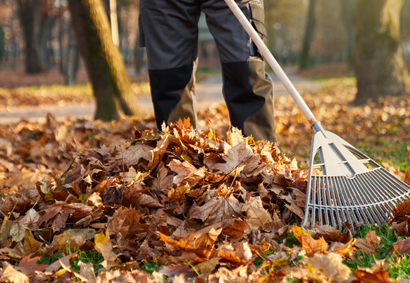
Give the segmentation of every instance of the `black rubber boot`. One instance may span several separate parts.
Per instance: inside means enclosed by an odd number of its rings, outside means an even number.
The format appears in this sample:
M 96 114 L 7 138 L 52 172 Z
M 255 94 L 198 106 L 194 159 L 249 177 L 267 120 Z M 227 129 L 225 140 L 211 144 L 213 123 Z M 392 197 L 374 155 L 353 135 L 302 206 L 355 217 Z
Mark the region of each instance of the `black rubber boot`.
M 226 63 L 222 63 L 223 79 L 223 93 L 230 115 L 231 124 L 236 127 L 242 130 L 245 136 L 252 135 L 255 140 L 267 140 L 276 143 L 276 137 L 274 117 L 273 96 L 273 83 L 271 79 L 265 72 L 265 64 L 260 58 L 251 58 L 248 62 Z
M 195 78 L 194 74 L 196 67 L 195 61 L 194 63 L 177 68 L 161 70 L 149 70 L 149 74 L 152 98 L 157 126 L 159 130 L 164 121 L 169 125 L 171 123 L 176 123 L 179 119 L 190 118 L 191 125 L 195 128 L 197 128 L 197 123 L 196 104 L 194 90 Z

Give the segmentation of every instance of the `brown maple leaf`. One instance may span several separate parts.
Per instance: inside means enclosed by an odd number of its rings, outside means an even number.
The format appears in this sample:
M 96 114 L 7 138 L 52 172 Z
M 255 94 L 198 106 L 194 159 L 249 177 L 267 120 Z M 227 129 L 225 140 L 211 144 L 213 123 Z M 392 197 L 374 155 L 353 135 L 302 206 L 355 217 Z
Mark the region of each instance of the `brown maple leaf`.
M 395 251 L 396 252 L 400 254 L 406 254 L 410 253 L 410 238 L 405 238 L 407 239 L 401 239 L 392 244 L 394 245 L 393 246 Z
M 380 243 L 381 237 L 377 236 L 375 231 L 371 230 L 369 230 L 366 235 L 365 239 L 358 238 L 355 243 L 355 245 L 359 250 L 359 251 L 364 253 L 367 254 L 377 254 L 378 250 L 380 247 Z
M 324 238 L 322 237 L 318 240 L 316 240 L 309 235 L 307 235 L 301 237 L 302 242 L 302 248 L 306 250 L 306 254 L 309 256 L 313 256 L 315 254 L 323 254 L 327 251 L 328 245 Z
M 221 222 L 226 219 L 235 218 L 239 215 L 240 208 L 239 201 L 233 196 L 226 197 L 215 197 L 211 198 L 208 202 L 201 206 L 196 205 L 196 203 L 192 206 L 188 213 L 189 219 L 199 219 L 204 222 L 205 225 L 209 225 Z
M 225 154 L 222 158 L 224 163 L 209 162 L 208 158 L 206 156 L 204 161 L 205 165 L 212 171 L 213 170 L 227 174 L 231 173 L 233 170 L 241 165 L 244 165 L 244 173 L 250 173 L 258 167 L 260 162 L 260 157 L 258 154 L 254 154 L 252 150 L 248 144 L 244 141 L 232 147 L 226 146 L 225 150 Z
M 354 273 L 355 278 L 356 278 L 360 281 L 358 282 L 371 283 L 386 283 L 391 282 L 390 278 L 389 277 L 388 271 L 385 267 L 376 265 L 371 269 L 369 268 L 358 268 Z
M 25 273 L 27 275 L 29 275 L 37 271 L 43 271 L 49 266 L 47 265 L 42 263 L 38 263 L 36 262 L 42 258 L 40 256 L 34 257 L 31 256 L 34 254 L 29 254 L 27 255 L 21 259 L 18 265 L 19 269 Z
M 257 197 L 251 197 L 246 203 L 241 205 L 241 211 L 246 213 L 246 217 L 247 227 L 245 232 L 248 233 L 254 229 L 258 229 L 270 221 L 271 221 L 271 218 L 269 214 L 265 209 L 262 204 L 261 198 L 259 196 Z
M 252 252 L 250 247 L 248 243 L 247 242 L 243 242 L 235 247 L 234 247 L 230 244 L 221 246 L 218 250 L 217 256 L 236 263 L 240 263 L 245 264 L 251 261 L 253 258 Z

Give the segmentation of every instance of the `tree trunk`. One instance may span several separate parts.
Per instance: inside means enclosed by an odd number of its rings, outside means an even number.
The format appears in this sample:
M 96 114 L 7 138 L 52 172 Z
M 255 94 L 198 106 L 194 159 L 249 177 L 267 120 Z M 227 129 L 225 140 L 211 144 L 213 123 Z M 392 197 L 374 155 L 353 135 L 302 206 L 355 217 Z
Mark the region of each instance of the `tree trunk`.
M 64 28 L 64 15 L 63 17 L 64 12 L 64 8 L 61 0 L 59 2 L 59 29 L 58 34 L 59 44 L 60 64 L 59 69 L 60 67 L 60 73 L 63 74 L 65 69 L 64 66 L 63 46 Z
M 376 101 L 385 96 L 392 95 L 400 95 L 406 93 L 406 81 L 407 69 L 403 57 L 400 36 L 400 12 L 403 4 L 403 0 L 357 0 L 355 22 L 357 35 L 356 36 L 355 60 L 354 65 L 357 82 L 357 87 L 358 91 L 354 103 L 355 105 L 366 103 L 369 99 Z
M 109 23 L 103 6 L 101 0 L 68 0 L 73 26 L 75 31 L 80 52 L 85 64 L 89 78 L 93 86 L 94 95 L 96 99 L 97 107 L 95 115 L 95 119 L 109 120 L 118 119 L 121 114 L 130 115 L 140 115 L 142 112 L 137 104 L 135 96 L 133 92 L 119 51 L 112 41 Z
M 6 43 L 5 37 L 5 33 L 3 28 L 0 24 L 0 67 L 2 62 L 3 57 L 6 52 L 5 51 L 5 41 Z
M 302 69 L 306 69 L 309 67 L 310 63 L 310 46 L 313 39 L 314 32 L 314 28 L 316 23 L 316 15 L 315 11 L 316 5 L 317 0 L 310 0 L 309 3 L 309 8 L 306 26 L 305 29 L 305 33 L 302 52 L 301 55 L 300 68 Z
M 135 70 L 137 74 L 141 74 L 144 67 L 144 60 L 145 48 L 139 47 L 139 43 L 138 45 L 139 39 L 139 34 L 137 34 L 137 37 L 135 42 L 134 55 L 134 62 Z
M 26 45 L 25 48 L 26 61 L 25 65 L 27 73 L 38 73 L 42 71 L 40 56 L 38 49 L 38 37 L 37 39 L 38 31 L 39 12 L 40 6 L 40 0 L 18 0 L 18 8 L 20 23 L 23 30 Z
M 66 68 L 65 75 L 65 81 L 66 85 L 70 86 L 75 84 L 76 80 L 76 73 L 78 65 L 78 50 L 77 41 L 74 33 L 73 28 L 70 28 L 69 33 L 69 44 L 68 51 Z
M 355 0 L 340 0 L 341 10 L 341 19 L 345 27 L 347 40 L 346 49 L 346 58 L 349 65 L 349 68 L 353 68 L 354 49 L 355 39 L 355 32 L 353 18 L 354 20 Z
M 40 28 L 38 37 L 39 37 L 38 41 L 39 47 L 38 47 L 41 66 L 42 70 L 47 70 L 49 69 L 51 64 L 50 59 L 50 49 L 48 45 L 49 42 L 51 46 L 51 32 L 53 28 L 55 21 L 55 19 L 50 15 L 45 13 L 45 15 L 44 13 L 40 22 Z

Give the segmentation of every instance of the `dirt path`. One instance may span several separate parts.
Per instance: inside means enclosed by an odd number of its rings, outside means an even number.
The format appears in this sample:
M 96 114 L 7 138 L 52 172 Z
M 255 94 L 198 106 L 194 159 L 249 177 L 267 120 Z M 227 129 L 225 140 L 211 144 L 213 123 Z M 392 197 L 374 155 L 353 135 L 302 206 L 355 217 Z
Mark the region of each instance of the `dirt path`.
M 61 119 L 67 116 L 92 118 L 95 108 L 95 103 L 91 102 L 86 103 L 74 104 L 65 104 L 23 107 L 11 108 L 6 111 L 0 111 L 0 124 L 14 123 L 24 119 L 32 121 L 44 121 L 47 113 L 50 113 L 56 117 Z M 197 105 L 198 109 L 207 108 L 215 104 L 220 104 L 224 103 L 222 92 L 222 77 L 219 75 L 214 75 L 206 78 L 206 79 L 196 86 Z M 295 86 L 301 93 L 314 91 L 323 88 L 319 82 L 313 81 L 300 77 L 292 75 L 294 70 L 290 69 L 286 70 Z M 148 114 L 153 113 L 153 108 L 151 99 L 149 95 L 136 98 L 141 106 Z M 271 75 L 274 82 L 274 86 L 275 96 L 287 95 L 287 92 L 275 75 Z

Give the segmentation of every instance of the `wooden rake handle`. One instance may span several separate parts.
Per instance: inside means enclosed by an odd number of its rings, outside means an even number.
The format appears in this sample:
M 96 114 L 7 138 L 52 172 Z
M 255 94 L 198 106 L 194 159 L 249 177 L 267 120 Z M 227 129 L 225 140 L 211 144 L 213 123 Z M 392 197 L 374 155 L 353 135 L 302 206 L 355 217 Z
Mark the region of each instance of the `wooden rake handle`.
M 300 109 L 303 114 L 310 124 L 316 123 L 316 118 L 307 105 L 288 77 L 283 70 L 265 44 L 253 27 L 242 11 L 238 6 L 234 0 L 224 0 L 227 4 L 240 23 L 249 35 L 258 48 L 260 52 L 271 67 L 295 102 Z

